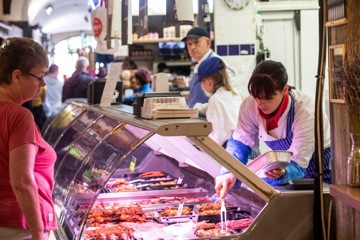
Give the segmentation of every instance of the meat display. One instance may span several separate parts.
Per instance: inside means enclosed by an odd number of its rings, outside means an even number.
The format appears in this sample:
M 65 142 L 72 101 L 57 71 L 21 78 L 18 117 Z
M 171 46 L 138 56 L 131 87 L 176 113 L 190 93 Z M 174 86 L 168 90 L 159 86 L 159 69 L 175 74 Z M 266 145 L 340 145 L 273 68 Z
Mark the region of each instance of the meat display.
M 173 201 L 170 203 L 163 203 L 159 197 L 156 201 L 154 198 L 148 201 L 143 200 L 139 202 L 132 202 L 125 204 L 119 202 L 109 203 L 103 203 L 95 205 L 89 215 L 87 220 L 90 221 L 90 227 L 86 232 L 85 236 L 91 239 L 137 239 L 135 235 L 146 231 L 151 231 L 151 228 L 156 226 L 161 233 L 164 227 L 185 220 L 185 222 L 193 221 L 194 207 L 197 206 L 199 219 L 206 219 L 198 222 L 193 230 L 190 229 L 195 236 L 200 238 L 232 235 L 238 233 L 233 230 L 241 230 L 248 227 L 254 220 L 247 215 L 241 215 L 242 219 L 230 220 L 227 222 L 228 230 L 221 230 L 219 220 L 220 203 L 218 201 L 202 203 L 199 201 L 211 200 L 211 198 L 200 197 L 198 198 L 191 198 L 184 202 L 185 205 L 182 209 L 182 213 L 178 217 L 178 204 L 174 205 Z M 163 218 L 166 218 L 166 223 L 161 222 Z M 180 219 L 186 216 L 190 216 L 188 218 Z M 179 199 L 173 197 L 172 200 Z
M 152 234 L 155 228 L 158 234 L 163 239 L 171 239 L 173 238 L 170 226 L 190 234 L 191 238 L 215 237 L 219 236 L 236 235 L 238 231 L 248 227 L 252 222 L 250 213 L 241 210 L 228 203 L 226 203 L 228 224 L 228 230 L 222 230 L 219 224 L 221 203 L 216 197 L 209 196 L 208 190 L 189 185 L 184 178 L 178 185 L 178 179 L 165 172 L 159 171 L 150 171 L 148 172 L 127 174 L 122 177 L 113 177 L 108 180 L 105 185 L 105 191 L 101 192 L 102 199 L 106 199 L 106 196 L 112 196 L 107 200 L 103 200 L 94 204 L 85 221 L 87 226 L 84 230 L 84 240 L 112 239 L 129 239 L 133 240 L 146 239 L 147 234 Z M 86 199 L 87 194 L 92 193 L 85 187 L 79 184 L 76 187 L 75 193 L 79 195 L 80 199 Z M 87 209 L 86 204 L 77 210 L 78 216 L 83 216 L 82 209 Z M 190 224 L 193 223 L 194 228 L 181 226 L 181 224 Z M 181 206 L 181 213 L 179 213 L 179 206 Z
M 120 225 L 111 225 L 87 230 L 84 236 L 86 239 L 99 240 L 118 239 L 125 240 L 129 240 L 134 239 L 134 229 L 118 224 Z
M 109 191 L 114 192 L 120 192 L 141 191 L 153 190 L 170 189 L 176 189 L 181 188 L 188 187 L 188 185 L 178 184 L 176 178 L 169 176 L 170 175 L 165 176 L 166 174 L 160 171 L 153 171 L 151 172 L 147 172 L 140 174 L 136 174 L 133 176 L 131 176 L 131 180 L 127 180 L 123 178 L 119 178 L 111 179 L 105 186 Z
M 102 224 L 110 223 L 129 222 L 145 222 L 146 220 L 145 215 L 140 205 L 122 206 L 109 205 L 103 208 L 103 205 L 98 205 L 90 212 L 87 219 L 91 222 L 91 226 L 99 226 Z

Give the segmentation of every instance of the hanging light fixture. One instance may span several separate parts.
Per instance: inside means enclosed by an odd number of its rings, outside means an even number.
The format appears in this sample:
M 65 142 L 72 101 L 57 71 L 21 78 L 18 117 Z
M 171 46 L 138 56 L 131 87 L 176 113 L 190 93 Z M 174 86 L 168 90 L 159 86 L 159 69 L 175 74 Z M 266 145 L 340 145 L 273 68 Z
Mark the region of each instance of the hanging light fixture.
M 47 15 L 50 15 L 51 14 L 53 10 L 53 6 L 52 5 L 48 5 L 45 10 Z

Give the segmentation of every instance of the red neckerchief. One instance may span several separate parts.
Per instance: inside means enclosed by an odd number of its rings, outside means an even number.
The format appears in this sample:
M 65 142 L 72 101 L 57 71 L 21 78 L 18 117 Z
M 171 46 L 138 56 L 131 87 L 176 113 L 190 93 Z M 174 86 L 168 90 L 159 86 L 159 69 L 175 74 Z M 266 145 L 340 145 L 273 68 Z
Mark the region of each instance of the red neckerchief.
M 268 132 L 278 127 L 278 122 L 280 118 L 285 111 L 288 105 L 289 101 L 289 95 L 287 90 L 279 106 L 276 111 L 271 114 L 267 114 L 263 113 L 259 108 L 259 113 L 262 118 L 266 120 L 266 131 Z

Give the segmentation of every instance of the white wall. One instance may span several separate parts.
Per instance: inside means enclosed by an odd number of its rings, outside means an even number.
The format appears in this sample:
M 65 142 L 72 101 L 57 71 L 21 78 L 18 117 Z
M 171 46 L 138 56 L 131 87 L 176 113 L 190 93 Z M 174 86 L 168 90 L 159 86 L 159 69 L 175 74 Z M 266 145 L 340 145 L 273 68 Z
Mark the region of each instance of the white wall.
M 300 55 L 301 77 L 301 89 L 305 92 L 316 94 L 316 79 L 318 63 L 319 45 L 319 37 L 318 14 L 318 9 L 314 10 L 301 10 L 301 26 L 307 26 L 301 29 L 300 42 L 301 42 L 300 49 Z
M 265 32 L 264 41 L 264 45 L 271 51 L 271 55 L 270 59 L 283 62 L 288 71 L 289 79 L 289 84 L 304 92 L 315 95 L 316 85 L 317 79 L 314 77 L 317 75 L 319 39 L 318 14 L 318 1 L 283 1 L 281 2 L 258 2 L 258 8 L 264 20 Z M 297 10 L 300 14 L 300 30 L 296 28 L 295 21 L 295 14 Z M 325 84 L 327 90 L 329 85 Z
M 263 18 L 265 31 L 264 38 L 264 46 L 269 49 L 270 53 L 270 59 L 282 62 L 285 66 L 287 70 L 289 79 L 289 84 L 298 88 L 299 86 L 299 77 L 300 79 L 299 70 L 300 68 L 298 58 L 299 60 L 299 33 L 296 29 L 294 20 L 295 12 L 293 11 L 265 11 L 260 13 Z
M 225 61 L 228 64 L 234 69 L 237 75 L 237 84 L 233 86 L 241 90 L 241 91 L 244 96 L 248 96 L 247 83 L 249 78 L 256 64 L 256 55 L 258 48 L 258 43 L 256 37 L 257 18 L 256 17 L 255 1 L 251 1 L 243 10 L 232 10 L 222 1 L 214 1 L 214 19 L 215 51 L 220 55 L 221 55 L 218 51 L 218 47 L 229 46 L 237 46 L 241 49 L 242 46 L 254 46 L 254 53 L 242 54 L 241 51 L 237 54 L 227 54 L 221 56 Z

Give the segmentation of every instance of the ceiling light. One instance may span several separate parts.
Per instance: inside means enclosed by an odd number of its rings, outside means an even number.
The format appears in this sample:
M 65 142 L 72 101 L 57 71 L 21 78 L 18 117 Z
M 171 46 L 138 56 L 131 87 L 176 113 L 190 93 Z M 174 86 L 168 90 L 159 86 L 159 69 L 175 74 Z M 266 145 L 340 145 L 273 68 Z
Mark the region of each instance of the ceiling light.
M 46 8 L 46 10 L 45 10 L 47 15 L 50 15 L 51 14 L 53 10 L 53 6 L 52 5 L 48 5 Z

